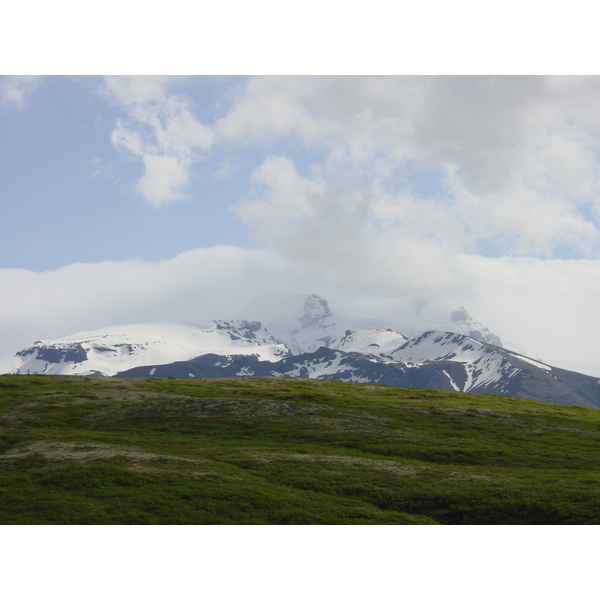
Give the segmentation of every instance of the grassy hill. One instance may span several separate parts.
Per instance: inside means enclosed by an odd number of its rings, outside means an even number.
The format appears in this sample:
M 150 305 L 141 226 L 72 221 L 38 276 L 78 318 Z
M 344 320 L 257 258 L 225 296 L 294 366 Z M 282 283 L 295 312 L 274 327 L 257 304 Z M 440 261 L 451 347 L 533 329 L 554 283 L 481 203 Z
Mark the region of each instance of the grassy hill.
M 0 375 L 0 524 L 460 524 L 517 524 L 600 523 L 600 411 L 504 397 L 289 378 L 252 378 L 185 380 Z

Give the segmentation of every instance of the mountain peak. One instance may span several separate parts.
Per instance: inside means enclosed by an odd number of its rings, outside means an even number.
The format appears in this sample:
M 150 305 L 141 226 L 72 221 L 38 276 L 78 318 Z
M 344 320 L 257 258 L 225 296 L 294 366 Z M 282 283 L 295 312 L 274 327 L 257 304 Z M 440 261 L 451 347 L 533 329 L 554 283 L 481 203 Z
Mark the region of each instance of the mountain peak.
M 303 328 L 305 328 L 316 325 L 325 318 L 332 316 L 332 314 L 328 306 L 327 300 L 315 294 L 311 294 L 306 298 L 303 315 L 299 320 Z
M 459 325 L 452 327 L 460 327 L 462 325 L 467 328 L 460 333 L 465 333 L 476 340 L 492 344 L 497 346 L 502 347 L 501 339 L 487 328 L 477 321 L 475 321 L 462 305 L 459 309 L 452 312 L 451 317 L 452 322 Z

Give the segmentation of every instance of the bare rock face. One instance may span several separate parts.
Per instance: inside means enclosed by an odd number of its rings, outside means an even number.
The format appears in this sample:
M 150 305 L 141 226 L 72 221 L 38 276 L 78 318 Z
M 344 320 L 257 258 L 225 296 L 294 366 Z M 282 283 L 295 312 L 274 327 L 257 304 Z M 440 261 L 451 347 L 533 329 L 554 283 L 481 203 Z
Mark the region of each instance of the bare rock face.
M 459 333 L 465 334 L 474 339 L 491 344 L 496 346 L 503 347 L 500 337 L 491 332 L 489 329 L 471 317 L 464 307 L 461 306 L 458 310 L 452 311 L 451 318 L 453 324 L 461 325 L 465 329 Z
M 57 364 L 63 362 L 81 363 L 87 360 L 87 350 L 80 344 L 64 344 L 44 345 L 40 342 L 37 342 L 32 346 L 17 352 L 17 356 L 26 357 L 31 355 L 41 361 L 45 361 L 49 363 Z
M 303 329 L 304 328 L 318 325 L 321 321 L 327 317 L 331 317 L 332 314 L 328 306 L 327 300 L 316 295 L 314 294 L 308 296 L 305 303 L 303 315 L 299 319 Z

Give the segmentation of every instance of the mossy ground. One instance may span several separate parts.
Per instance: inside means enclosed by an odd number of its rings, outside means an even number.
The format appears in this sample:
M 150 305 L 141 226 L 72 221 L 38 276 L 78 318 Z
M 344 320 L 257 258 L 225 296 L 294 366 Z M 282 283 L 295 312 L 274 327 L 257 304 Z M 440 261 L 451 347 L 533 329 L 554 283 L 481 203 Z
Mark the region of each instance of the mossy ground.
M 559 524 L 600 523 L 600 411 L 503 397 L 285 378 L 250 378 L 198 380 L 126 379 L 92 377 L 15 376 L 0 376 L 0 524 Z

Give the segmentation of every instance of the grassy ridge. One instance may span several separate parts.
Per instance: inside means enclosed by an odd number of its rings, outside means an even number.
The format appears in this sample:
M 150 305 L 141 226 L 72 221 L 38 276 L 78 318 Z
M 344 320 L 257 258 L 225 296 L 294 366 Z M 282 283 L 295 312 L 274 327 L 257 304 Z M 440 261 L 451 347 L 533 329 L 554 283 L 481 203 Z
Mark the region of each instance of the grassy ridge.
M 249 378 L 200 380 L 122 379 L 87 377 L 0 375 L 0 524 L 91 523 L 191 524 L 200 523 L 441 524 L 517 524 L 600 523 L 600 411 L 494 396 L 283 378 Z

